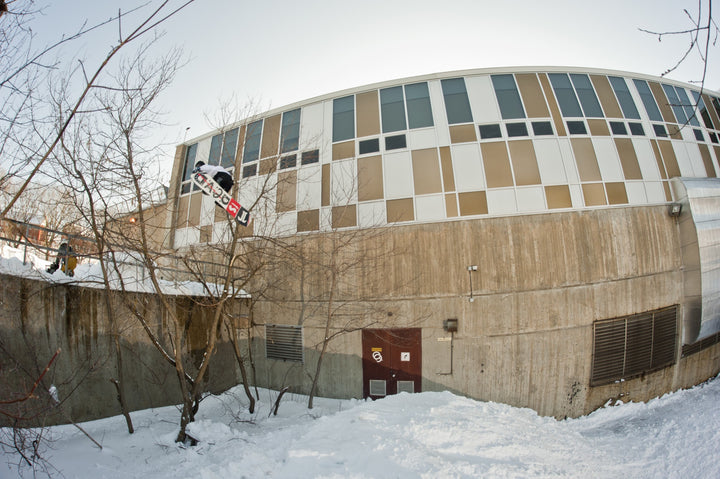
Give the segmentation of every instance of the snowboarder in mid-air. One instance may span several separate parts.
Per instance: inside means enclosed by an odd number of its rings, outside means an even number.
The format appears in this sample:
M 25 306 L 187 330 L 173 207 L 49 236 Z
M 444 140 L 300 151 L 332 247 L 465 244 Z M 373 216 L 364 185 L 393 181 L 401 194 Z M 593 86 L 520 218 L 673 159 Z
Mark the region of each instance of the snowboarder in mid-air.
M 193 172 L 199 172 L 214 179 L 222 189 L 229 193 L 234 183 L 232 176 L 226 169 L 218 165 L 208 165 L 201 161 L 198 161 L 195 165 Z

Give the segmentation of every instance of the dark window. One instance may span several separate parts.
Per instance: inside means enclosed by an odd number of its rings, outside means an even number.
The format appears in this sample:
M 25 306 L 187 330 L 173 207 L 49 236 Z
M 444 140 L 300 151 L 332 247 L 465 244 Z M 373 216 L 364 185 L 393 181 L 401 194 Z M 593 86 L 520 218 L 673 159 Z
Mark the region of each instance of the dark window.
M 656 135 L 656 136 L 661 137 L 666 137 L 668 136 L 665 128 L 664 125 L 657 124 L 653 124 L 653 128 Z
M 502 137 L 502 132 L 499 124 L 489 124 L 485 125 L 479 125 L 480 138 L 483 139 L 499 138 Z
M 569 74 L 583 109 L 585 117 L 603 117 L 604 115 L 601 107 L 594 90 L 591 82 L 588 76 L 583 74 Z
M 222 133 L 212 136 L 211 143 L 207 164 L 212 165 L 217 165 L 219 164 L 222 148 L 222 140 L 223 136 Z
M 266 357 L 270 359 L 276 359 L 303 363 L 303 351 L 302 330 L 302 326 L 282 325 L 265 325 L 266 341 Z
M 379 141 L 378 137 L 373 139 L 363 140 L 359 142 L 359 154 L 366 154 L 380 151 Z
M 523 123 L 507 123 L 506 126 L 507 132 L 509 137 L 528 136 L 527 124 Z
M 683 124 L 687 123 L 688 119 L 679 98 L 678 97 L 674 88 L 669 85 L 663 84 L 662 87 L 668 99 L 670 107 L 671 107 L 678 123 Z
M 496 95 L 503 119 L 512 119 L 525 118 L 525 113 L 519 93 L 513 75 L 508 74 L 502 75 L 493 75 L 491 76 Z
M 633 81 L 639 93 L 649 117 L 651 121 L 663 121 L 663 119 L 653 95 L 647 83 L 643 80 L 634 79 Z
M 409 126 L 411 129 L 418 128 L 429 127 L 434 125 L 428 87 L 427 83 L 419 83 L 417 84 L 405 85 L 405 93 Z
M 234 166 L 238 137 L 239 128 L 234 129 L 224 133 L 222 153 L 221 156 L 221 167 L 230 168 Z
M 355 137 L 355 127 L 354 96 L 348 96 L 333 100 L 333 142 L 347 140 Z
M 587 134 L 585 123 L 582 121 L 567 121 L 568 132 L 571 134 Z
M 712 106 L 713 106 L 718 116 L 720 117 L 720 102 L 717 97 L 710 97 L 711 99 Z M 718 125 L 718 128 L 720 128 L 720 125 Z
M 446 111 L 449 124 L 468 123 L 473 121 L 471 110 L 464 80 L 461 77 L 456 79 L 450 79 L 442 80 L 441 84 L 443 92 Z
M 281 143 L 281 153 L 285 153 L 296 150 L 298 149 L 299 141 L 300 114 L 301 110 L 296 109 L 291 111 L 283 113 L 282 120 Z
M 190 179 L 192 170 L 193 170 L 195 162 L 198 143 L 193 144 L 188 146 L 186 151 L 186 155 L 183 176 L 181 181 L 186 181 Z
M 562 112 L 562 115 L 566 117 L 582 117 L 583 115 L 570 80 L 566 74 L 548 74 Z
M 250 123 L 247 128 L 243 156 L 243 163 L 255 161 L 259 158 L 260 147 L 261 141 L 263 120 L 257 120 L 257 121 Z
M 254 164 L 245 166 L 244 165 L 242 172 L 242 176 L 243 178 L 247 178 L 253 176 L 255 176 L 257 172 L 257 163 Z
M 641 123 L 637 123 L 631 122 L 629 125 L 630 131 L 632 135 L 643 136 L 645 135 L 644 129 Z
M 382 132 L 384 133 L 404 130 L 407 129 L 406 123 L 403 93 L 403 88 L 399 86 L 380 90 L 381 113 L 382 121 Z
M 706 141 L 703 134 L 701 130 L 697 129 L 694 129 L 693 131 L 696 139 L 703 142 Z
M 610 121 L 610 127 L 613 134 L 618 135 L 626 135 L 628 134 L 625 123 L 621 122 L 614 121 Z
M 534 135 L 538 136 L 545 135 L 553 135 L 553 130 L 551 122 L 547 121 L 540 121 L 536 122 L 532 122 L 532 127 Z
M 684 88 L 676 87 L 675 86 L 675 90 L 686 115 L 690 124 L 694 126 L 700 126 L 697 116 L 694 104 L 690 100 Z
M 291 168 L 295 167 L 297 164 L 297 156 L 296 154 L 292 154 L 281 158 L 280 161 L 280 169 L 284 169 Z
M 625 118 L 632 119 L 640 119 L 640 116 L 624 78 L 609 76 L 608 78 L 611 84 L 622 110 Z
M 712 143 L 718 143 L 718 138 L 715 132 L 709 132 L 710 139 Z
M 714 129 L 712 121 L 706 106 L 703 99 L 698 92 L 692 91 L 693 96 L 697 104 L 697 109 L 701 116 L 705 125 L 709 129 Z
M 388 150 L 406 148 L 406 136 L 404 135 L 400 135 L 385 137 L 385 149 Z
M 314 150 L 306 151 L 302 153 L 301 164 L 305 165 L 319 162 L 319 149 Z
M 593 355 L 590 385 L 595 386 L 612 383 L 666 367 L 675 363 L 676 341 L 677 305 L 666 308 L 634 315 L 595 322 L 593 330 Z

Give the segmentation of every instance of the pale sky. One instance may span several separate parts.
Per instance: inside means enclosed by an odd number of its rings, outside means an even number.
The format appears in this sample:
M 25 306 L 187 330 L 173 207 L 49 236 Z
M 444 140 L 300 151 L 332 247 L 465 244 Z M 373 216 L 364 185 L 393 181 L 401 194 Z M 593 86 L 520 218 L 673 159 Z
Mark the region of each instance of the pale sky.
M 218 104 L 234 95 L 241 104 L 258 103 L 263 111 L 347 88 L 428 73 L 502 66 L 574 66 L 622 70 L 658 76 L 676 64 L 691 41 L 688 35 L 658 38 L 638 30 L 642 28 L 657 31 L 684 30 L 693 26 L 683 8 L 696 17 L 699 0 L 531 0 L 360 0 L 252 1 L 198 0 L 164 24 L 163 44 L 182 46 L 189 60 L 162 99 L 161 109 L 167 113 L 162 138 L 173 145 L 212 131 L 205 116 L 217 116 Z M 146 0 L 72 0 L 50 4 L 36 30 L 42 38 L 52 39 L 79 27 L 84 20 L 95 23 L 134 6 L 145 4 Z M 70 54 L 105 54 L 117 36 L 116 24 L 74 45 Z M 693 51 L 682 67 L 667 77 L 690 83 L 702 79 L 702 66 L 698 53 Z M 720 90 L 719 46 L 710 49 L 706 88 Z

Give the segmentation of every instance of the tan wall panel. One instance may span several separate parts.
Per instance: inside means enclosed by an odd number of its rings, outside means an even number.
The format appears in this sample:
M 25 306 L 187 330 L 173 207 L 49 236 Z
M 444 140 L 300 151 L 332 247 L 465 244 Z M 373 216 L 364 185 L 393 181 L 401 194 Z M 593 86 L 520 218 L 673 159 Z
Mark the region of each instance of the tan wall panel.
M 582 188 L 585 204 L 587 206 L 595 206 L 606 205 L 607 203 L 605 195 L 605 189 L 603 183 L 593 183 L 591 184 L 583 184 Z
M 663 185 L 665 193 L 666 199 L 668 201 L 673 201 L 672 192 L 668 181 L 663 181 Z
M 720 146 L 717 145 L 713 145 L 713 149 L 715 153 L 715 158 L 716 163 L 715 163 L 718 168 L 720 168 Z
M 332 228 L 338 228 L 353 227 L 357 225 L 356 212 L 356 205 L 348 205 L 344 206 L 332 207 Z
M 357 160 L 358 176 L 358 201 L 365 201 L 381 199 L 384 197 L 384 189 L 383 178 L 382 159 L 381 155 L 361 158 Z
M 210 243 L 212 240 L 212 234 L 213 226 L 211 225 L 207 225 L 205 226 L 201 226 L 200 229 L 200 243 Z
M 555 127 L 558 136 L 566 136 L 566 131 L 562 116 L 549 80 L 546 74 L 539 74 L 539 79 L 547 100 Z
M 613 90 L 607 77 L 603 75 L 590 75 L 591 80 L 598 96 L 606 118 L 624 118 L 620 107 L 617 101 Z
M 440 156 L 442 169 L 443 181 L 443 185 L 444 191 L 448 192 L 455 191 L 454 172 L 452 162 L 452 158 L 450 148 L 446 146 L 440 148 Z
M 656 140 L 652 138 L 651 143 L 652 148 L 662 179 L 667 180 L 668 178 L 666 169 L 662 159 L 658 145 Z
M 351 140 L 341 143 L 337 143 L 332 146 L 332 161 L 343 159 L 355 157 L 355 140 Z
M 450 133 L 451 143 L 461 143 L 472 142 L 477 141 L 477 136 L 475 130 L 475 124 L 469 125 L 455 125 L 449 127 Z
M 277 193 L 276 212 L 285 212 L 294 210 L 296 207 L 297 172 L 298 170 L 292 170 L 294 171 L 283 172 L 278 175 Z
M 662 115 L 665 122 L 672 123 L 677 123 L 677 122 L 669 104 L 669 102 L 660 84 L 656 82 L 648 82 Z
M 625 178 L 628 180 L 641 180 L 642 176 L 637 157 L 632 141 L 626 138 L 615 138 L 615 142 L 619 155 Z
M 412 151 L 412 160 L 415 195 L 438 193 L 442 192 L 442 188 L 440 170 L 440 166 L 438 160 L 437 148 L 429 148 L 431 149 L 415 150 Z
M 279 150 L 279 140 L 281 121 L 281 116 L 280 114 L 264 119 L 261 152 L 261 158 L 265 158 L 277 155 Z
M 460 213 L 461 216 L 488 214 L 487 199 L 485 191 L 479 191 L 477 192 L 464 192 L 458 194 L 458 198 Z
M 572 208 L 572 201 L 568 185 L 554 185 L 545 187 L 545 192 L 547 203 L 549 209 L 566 208 Z
M 720 120 L 715 109 L 712 104 L 711 99 L 708 94 L 703 94 L 702 96 L 705 106 L 709 113 L 712 121 L 716 130 L 720 130 Z
M 669 178 L 680 177 L 681 175 L 677 161 L 671 141 L 667 140 L 658 140 L 657 142 L 659 147 L 666 170 Z
M 182 228 L 187 226 L 187 218 L 190 200 L 191 195 L 184 195 L 179 198 L 178 203 L 178 211 L 175 224 L 175 228 Z
M 258 175 L 265 175 L 273 173 L 277 170 L 277 157 L 269 158 L 259 161 L 259 168 Z
M 609 136 L 610 132 L 607 123 L 604 119 L 588 119 L 587 121 L 591 135 L 596 136 Z
M 458 215 L 458 208 L 456 196 L 454 193 L 445 195 L 446 215 L 448 218 L 457 217 Z
M 503 140 L 503 142 L 489 142 L 481 144 L 481 149 L 488 188 L 493 188 L 513 186 L 513 180 L 506 144 Z M 461 206 L 461 215 L 462 213 L 462 204 Z
M 701 156 L 705 167 L 707 176 L 710 177 L 716 177 L 715 169 L 714 168 L 711 154 L 709 149 L 707 145 L 703 144 L 698 144 L 700 151 Z
M 330 173 L 331 173 L 329 164 L 323 164 L 322 167 L 322 175 L 321 198 L 321 206 L 328 206 L 330 203 Z
M 533 144 L 531 140 L 517 140 L 508 142 L 515 178 L 515 183 L 517 186 L 541 184 L 541 179 Z
M 627 204 L 628 202 L 627 194 L 625 184 L 621 182 L 616 182 L 612 183 L 605 183 L 608 199 L 609 204 L 613 205 L 622 204 Z
M 318 231 L 319 229 L 319 210 L 315 210 L 301 211 L 297 213 L 297 232 Z
M 414 219 L 414 204 L 412 198 L 402 199 L 388 200 L 386 204 L 387 222 L 390 223 L 394 222 L 413 221 Z
M 594 148 L 590 139 L 586 138 L 571 138 L 571 143 L 579 173 L 581 181 L 585 182 L 592 181 L 601 181 L 601 176 Z
M 550 116 L 540 84 L 535 74 L 516 74 L 515 76 L 523 101 L 525 107 L 526 113 L 529 118 L 546 118 Z
M 188 226 L 194 227 L 199 225 L 201 209 L 202 197 L 202 193 L 198 192 L 190 195 L 190 205 L 188 221 Z
M 380 121 L 378 95 L 378 90 L 356 94 L 356 114 L 357 136 L 362 137 L 372 135 L 376 135 L 380 133 Z
M 678 125 L 674 124 L 665 124 L 669 137 L 676 140 L 683 140 L 682 134 Z

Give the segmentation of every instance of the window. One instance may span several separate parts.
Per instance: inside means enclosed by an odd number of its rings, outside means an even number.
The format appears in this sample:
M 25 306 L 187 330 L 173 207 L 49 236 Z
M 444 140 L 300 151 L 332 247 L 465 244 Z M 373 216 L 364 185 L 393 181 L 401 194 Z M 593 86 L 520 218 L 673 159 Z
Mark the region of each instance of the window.
M 698 110 L 707 129 L 714 129 L 712 121 L 706 106 L 703 99 L 698 92 L 694 91 L 692 93 L 697 105 Z
M 219 165 L 220 157 L 222 149 L 222 140 L 223 136 L 221 132 L 220 134 L 214 135 L 211 140 L 211 144 L 208 159 L 207 164 L 212 165 Z
M 406 137 L 403 133 L 403 135 L 390 136 L 385 138 L 385 149 L 388 150 L 406 148 Z
M 674 87 L 681 105 L 687 117 L 690 124 L 694 126 L 700 126 L 695 110 L 695 106 L 691 103 L 685 89 L 678 87 Z M 698 109 L 699 111 L 699 104 Z
M 373 139 L 364 140 L 359 142 L 359 154 L 366 154 L 380 151 L 379 141 L 378 137 Z
M 656 135 L 656 136 L 661 137 L 667 137 L 668 135 L 664 126 L 664 125 L 657 124 L 653 124 L 653 128 Z
M 592 85 L 588 76 L 583 74 L 569 74 L 582 107 L 585 117 L 597 117 L 602 118 L 604 115 Z
M 587 130 L 584 121 L 567 121 L 568 132 L 571 134 L 587 134 Z
M 434 125 L 428 87 L 427 83 L 419 83 L 415 84 L 405 85 L 405 93 L 409 126 L 410 129 L 418 128 L 429 127 Z
M 567 74 L 547 74 L 550 80 L 558 102 L 560 106 L 563 116 L 568 117 L 582 117 L 583 114 L 574 91 L 573 87 Z
M 243 156 L 243 163 L 246 163 L 258 160 L 259 156 L 262 132 L 263 120 L 257 120 L 257 121 L 250 123 L 247 128 Z
M 291 111 L 283 113 L 282 119 L 281 140 L 281 153 L 285 153 L 296 150 L 298 149 L 299 139 L 300 115 L 301 109 L 296 109 Z
M 608 78 L 614 91 L 623 113 L 624 117 L 630 119 L 640 119 L 640 116 L 624 78 L 609 76 Z
M 593 351 L 592 370 L 590 384 L 596 386 L 611 383 L 666 367 L 675 363 L 676 340 L 677 305 L 666 308 L 624 317 L 594 322 L 593 332 Z
M 499 124 L 489 124 L 485 125 L 479 125 L 480 138 L 483 139 L 499 138 L 502 137 L 502 132 Z
M 509 137 L 528 136 L 527 124 L 523 123 L 507 123 L 506 126 L 507 132 Z
M 525 118 L 525 113 L 519 93 L 513 75 L 509 74 L 503 75 L 492 75 L 491 77 L 495 92 L 501 112 L 502 119 L 512 119 Z
M 632 135 L 643 136 L 645 135 L 644 129 L 641 123 L 638 123 L 630 122 L 629 125 L 630 130 L 632 134 Z
M 461 77 L 456 79 L 450 79 L 442 80 L 441 83 L 444 97 L 445 107 L 449 124 L 468 123 L 473 121 L 468 97 L 464 81 Z
M 694 129 L 693 131 L 696 139 L 703 142 L 706 141 L 703 134 L 701 130 L 697 129 Z
M 534 135 L 538 136 L 547 135 L 553 135 L 553 130 L 551 122 L 547 121 L 541 121 L 537 122 L 532 122 L 532 127 Z
M 333 100 L 333 142 L 347 140 L 355 137 L 355 127 L 354 96 L 348 96 Z
M 669 101 L 669 105 L 672 109 L 674 114 L 675 114 L 676 120 L 679 124 L 684 124 L 688 122 L 688 118 L 682 106 L 674 88 L 669 85 L 663 84 L 662 87 Z
M 658 108 L 653 95 L 647 83 L 642 80 L 635 79 L 633 81 L 637 89 L 650 120 L 655 121 L 664 121 Z
M 624 122 L 609 121 L 611 130 L 614 135 L 627 135 L 628 133 Z
M 302 330 L 302 326 L 282 325 L 265 325 L 266 341 L 266 357 L 269 359 L 276 359 L 303 363 L 303 351 Z
M 222 152 L 220 160 L 220 164 L 225 168 L 230 168 L 234 166 L 238 137 L 239 128 L 234 129 L 226 132 L 224 134 Z
M 319 149 L 314 150 L 306 151 L 302 153 L 301 164 L 305 165 L 319 162 Z
M 712 143 L 718 143 L 718 138 L 715 132 L 709 132 L 710 139 Z
M 188 146 L 186 151 L 186 155 L 182 180 L 181 194 L 189 193 L 193 183 L 189 181 L 191 177 L 191 173 L 194 167 L 198 144 L 194 142 L 194 144 Z
M 257 163 L 254 164 L 245 166 L 242 171 L 242 177 L 245 178 L 251 177 L 256 175 L 257 173 Z
M 280 161 L 280 169 L 284 169 L 291 168 L 295 167 L 297 164 L 297 156 L 296 154 L 292 154 L 281 158 Z
M 382 121 L 382 132 L 384 133 L 405 130 L 407 129 L 405 114 L 405 108 L 402 87 L 399 86 L 380 90 L 381 113 Z

